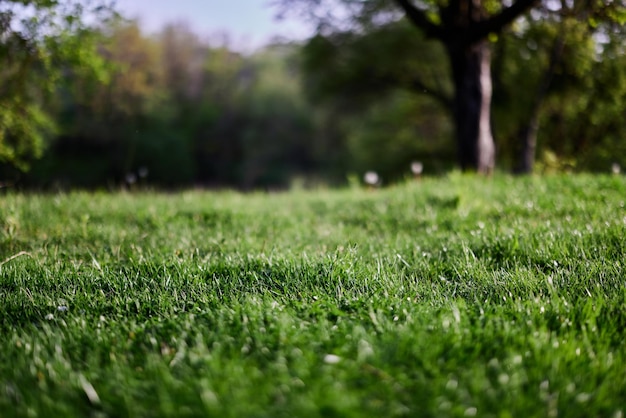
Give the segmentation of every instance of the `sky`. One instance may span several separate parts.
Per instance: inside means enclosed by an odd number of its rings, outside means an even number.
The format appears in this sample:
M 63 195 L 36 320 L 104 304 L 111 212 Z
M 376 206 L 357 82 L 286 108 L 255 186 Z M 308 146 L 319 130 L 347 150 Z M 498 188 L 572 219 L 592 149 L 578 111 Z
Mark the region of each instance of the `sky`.
M 117 9 L 124 15 L 131 18 L 138 18 L 141 26 L 148 33 L 155 33 L 167 23 L 183 21 L 188 23 L 195 32 L 201 35 L 221 39 L 224 34 L 228 35 L 229 45 L 235 49 L 248 50 L 253 50 L 267 43 L 274 37 L 283 37 L 289 39 L 303 39 L 308 33 L 303 24 L 294 19 L 278 21 L 275 17 L 278 13 L 277 9 L 270 6 L 270 0 L 116 0 Z

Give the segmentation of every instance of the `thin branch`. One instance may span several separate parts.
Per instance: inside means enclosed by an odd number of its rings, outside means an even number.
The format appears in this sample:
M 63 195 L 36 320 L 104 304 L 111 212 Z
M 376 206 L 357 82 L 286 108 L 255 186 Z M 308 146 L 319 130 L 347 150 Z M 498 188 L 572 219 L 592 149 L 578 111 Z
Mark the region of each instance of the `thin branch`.
M 483 39 L 491 33 L 495 33 L 500 31 L 507 25 L 513 22 L 518 17 L 526 12 L 539 3 L 539 0 L 516 0 L 511 6 L 504 9 L 499 13 L 483 21 L 476 23 L 473 28 L 471 34 L 472 41 Z
M 453 99 L 442 90 L 426 84 L 419 78 L 414 76 L 408 77 L 401 77 L 397 75 L 373 75 L 373 74 L 366 77 L 369 87 L 375 86 L 376 91 L 388 91 L 397 88 L 404 88 L 416 93 L 427 95 L 439 103 L 447 109 L 452 109 Z
M 435 24 L 429 20 L 424 11 L 418 8 L 411 3 L 410 0 L 394 0 L 404 11 L 407 17 L 414 25 L 423 30 L 426 36 L 432 38 L 443 39 L 444 35 L 444 31 L 441 26 Z

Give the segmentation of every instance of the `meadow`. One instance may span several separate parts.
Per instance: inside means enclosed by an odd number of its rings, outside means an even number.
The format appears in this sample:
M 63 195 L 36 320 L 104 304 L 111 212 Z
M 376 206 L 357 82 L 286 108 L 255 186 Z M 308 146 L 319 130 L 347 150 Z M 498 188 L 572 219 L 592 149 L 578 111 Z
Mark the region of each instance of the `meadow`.
M 478 177 L 452 174 L 444 178 L 424 179 L 374 191 L 360 188 L 247 194 L 203 191 L 38 194 L 6 193 L 0 196 L 0 417 L 463 417 L 624 417 L 626 406 L 626 179 L 622 176 Z

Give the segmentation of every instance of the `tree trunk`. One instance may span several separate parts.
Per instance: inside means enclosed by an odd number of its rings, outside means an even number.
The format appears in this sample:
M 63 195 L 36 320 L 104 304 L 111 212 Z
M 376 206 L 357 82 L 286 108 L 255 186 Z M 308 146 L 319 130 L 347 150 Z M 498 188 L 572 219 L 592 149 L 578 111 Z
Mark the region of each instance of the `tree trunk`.
M 515 171 L 519 174 L 528 174 L 532 173 L 536 156 L 537 137 L 539 125 L 540 110 L 548 94 L 551 83 L 556 71 L 557 66 L 561 60 L 564 48 L 564 30 L 561 26 L 561 31 L 554 43 L 551 50 L 548 67 L 545 72 L 541 81 L 538 86 L 532 106 L 530 110 L 530 115 L 526 123 L 520 130 L 521 151 L 519 157 L 519 165 Z
M 487 40 L 481 40 L 474 43 L 468 43 L 460 38 L 446 44 L 452 70 L 455 90 L 454 94 L 453 111 L 459 162 L 462 170 L 488 174 L 493 171 L 495 163 L 495 145 L 492 134 L 491 125 L 491 99 L 492 95 L 491 64 L 490 48 Z
M 456 135 L 459 162 L 462 169 L 488 174 L 493 171 L 495 164 L 495 146 L 491 129 L 491 116 L 490 112 L 492 89 L 490 48 L 488 38 L 490 34 L 502 32 L 503 28 L 540 2 L 540 0 L 514 0 L 504 7 L 497 13 L 489 15 L 482 0 L 451 0 L 443 2 L 438 8 L 440 23 L 436 23 L 429 16 L 427 12 L 411 0 L 395 0 L 399 7 L 403 9 L 408 19 L 417 27 L 423 30 L 427 37 L 438 39 L 444 43 L 450 60 L 455 90 L 453 104 L 453 113 Z
M 526 125 L 522 127 L 519 137 L 522 145 L 519 157 L 519 166 L 515 171 L 519 174 L 528 174 L 532 173 L 536 155 L 537 136 L 539 124 L 539 114 L 537 109 L 531 116 Z

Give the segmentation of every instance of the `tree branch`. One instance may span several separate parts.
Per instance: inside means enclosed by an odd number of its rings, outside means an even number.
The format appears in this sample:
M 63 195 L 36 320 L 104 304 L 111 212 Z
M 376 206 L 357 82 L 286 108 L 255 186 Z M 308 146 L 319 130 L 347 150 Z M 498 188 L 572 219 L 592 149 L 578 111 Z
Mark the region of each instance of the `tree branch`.
M 396 75 L 372 75 L 366 76 L 369 87 L 374 87 L 373 92 L 389 91 L 398 88 L 402 88 L 407 89 L 414 93 L 428 96 L 440 104 L 446 109 L 452 109 L 453 102 L 452 98 L 442 89 L 430 86 L 423 82 L 420 78 L 415 76 L 407 77 L 403 77 Z M 358 91 L 363 91 L 362 88 Z
M 504 9 L 499 13 L 488 19 L 476 23 L 473 27 L 471 33 L 472 41 L 476 41 L 484 38 L 491 33 L 495 33 L 500 31 L 507 25 L 514 21 L 518 17 L 523 14 L 537 4 L 540 0 L 516 0 L 511 6 Z
M 425 35 L 432 38 L 442 39 L 444 36 L 444 31 L 440 26 L 435 24 L 429 20 L 424 11 L 418 8 L 411 3 L 410 0 L 394 0 L 398 6 L 402 8 L 406 14 L 407 17 L 415 26 L 424 31 Z

